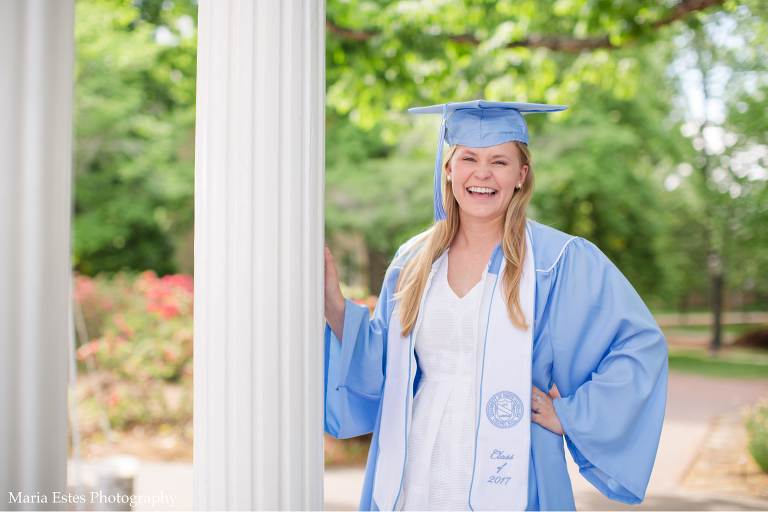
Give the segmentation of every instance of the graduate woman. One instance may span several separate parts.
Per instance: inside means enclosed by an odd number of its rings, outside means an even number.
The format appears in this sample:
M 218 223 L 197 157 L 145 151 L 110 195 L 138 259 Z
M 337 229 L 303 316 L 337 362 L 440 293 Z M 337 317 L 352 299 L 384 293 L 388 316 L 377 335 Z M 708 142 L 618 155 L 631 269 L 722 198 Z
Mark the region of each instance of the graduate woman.
M 341 296 L 333 258 L 326 249 L 325 317 L 325 432 L 344 439 L 372 432 L 360 510 L 574 510 L 575 506 L 564 454 L 565 443 L 586 479 L 610 499 L 635 505 L 643 500 L 657 450 L 665 409 L 667 382 L 667 345 L 664 337 L 637 293 L 613 264 L 593 244 L 526 219 L 526 210 L 533 192 L 533 170 L 527 145 L 529 136 L 523 114 L 565 110 L 563 106 L 479 101 L 410 109 L 417 114 L 442 114 L 435 171 L 435 225 L 401 247 L 387 273 L 374 314 Z M 443 142 L 450 144 L 443 164 Z

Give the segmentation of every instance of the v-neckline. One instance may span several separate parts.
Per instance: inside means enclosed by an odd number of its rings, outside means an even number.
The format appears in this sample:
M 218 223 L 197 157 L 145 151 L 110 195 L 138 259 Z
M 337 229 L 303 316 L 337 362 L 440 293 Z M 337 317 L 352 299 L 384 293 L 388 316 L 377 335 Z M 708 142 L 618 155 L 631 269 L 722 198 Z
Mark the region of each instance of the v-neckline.
M 448 280 L 449 253 L 450 248 L 449 246 L 446 252 L 445 271 L 445 282 L 447 286 L 450 290 L 454 297 L 460 301 L 471 295 L 474 290 L 481 284 L 483 280 L 481 275 L 481 278 L 464 296 L 460 297 L 458 295 L 453 289 L 450 284 Z

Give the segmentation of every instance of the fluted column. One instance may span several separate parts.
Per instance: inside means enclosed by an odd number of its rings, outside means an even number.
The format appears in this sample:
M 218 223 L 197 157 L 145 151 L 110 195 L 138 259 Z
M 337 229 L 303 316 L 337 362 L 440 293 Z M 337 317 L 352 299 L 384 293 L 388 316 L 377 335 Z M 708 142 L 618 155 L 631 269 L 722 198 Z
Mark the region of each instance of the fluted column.
M 194 490 L 196 509 L 322 509 L 323 397 L 322 301 L 324 208 L 324 0 L 201 0 L 199 8 L 195 207 L 195 402 Z
M 51 503 L 53 491 L 66 491 L 67 425 L 67 365 L 70 264 L 69 253 L 70 221 L 73 53 L 74 45 L 74 0 L 0 0 L 0 508 L 54 509 L 63 507 Z M 47 503 L 27 506 L 10 503 L 10 494 L 46 495 Z

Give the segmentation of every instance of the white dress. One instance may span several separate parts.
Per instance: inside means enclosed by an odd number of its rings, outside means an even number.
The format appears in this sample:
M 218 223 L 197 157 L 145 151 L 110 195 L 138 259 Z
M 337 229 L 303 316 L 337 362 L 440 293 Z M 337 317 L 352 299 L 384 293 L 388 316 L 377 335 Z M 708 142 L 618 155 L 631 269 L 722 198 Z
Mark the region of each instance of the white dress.
M 414 343 L 422 376 L 413 404 L 412 422 L 408 440 L 408 453 L 404 476 L 402 510 L 469 510 L 468 499 L 473 467 L 474 443 L 472 384 L 474 376 L 474 320 L 481 287 L 479 282 L 465 297 L 459 298 L 447 284 L 447 261 L 438 269 L 425 299 L 423 317 Z

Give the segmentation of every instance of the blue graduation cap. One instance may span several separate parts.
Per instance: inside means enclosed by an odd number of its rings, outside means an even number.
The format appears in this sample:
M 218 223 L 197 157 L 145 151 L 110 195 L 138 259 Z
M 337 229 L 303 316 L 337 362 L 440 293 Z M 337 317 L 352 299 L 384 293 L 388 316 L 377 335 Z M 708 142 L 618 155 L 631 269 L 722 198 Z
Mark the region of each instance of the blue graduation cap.
M 434 182 L 434 217 L 436 222 L 447 218 L 442 199 L 441 177 L 444 141 L 451 145 L 458 144 L 469 147 L 489 147 L 512 141 L 518 141 L 527 144 L 529 140 L 527 125 L 522 114 L 555 112 L 566 110 L 569 106 L 510 102 L 494 102 L 482 100 L 475 100 L 470 102 L 451 103 L 409 109 L 409 112 L 416 114 L 442 114 L 442 119 L 437 149 Z

